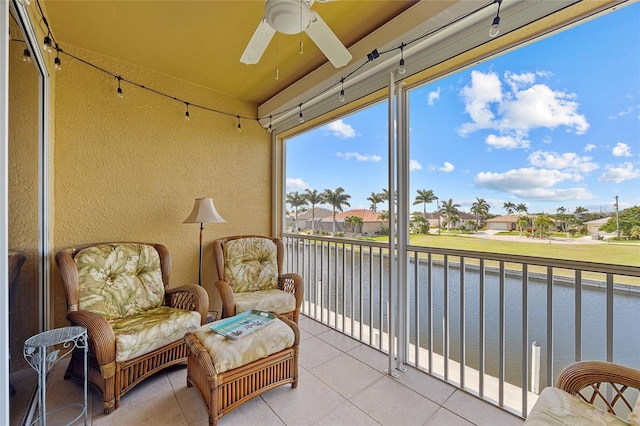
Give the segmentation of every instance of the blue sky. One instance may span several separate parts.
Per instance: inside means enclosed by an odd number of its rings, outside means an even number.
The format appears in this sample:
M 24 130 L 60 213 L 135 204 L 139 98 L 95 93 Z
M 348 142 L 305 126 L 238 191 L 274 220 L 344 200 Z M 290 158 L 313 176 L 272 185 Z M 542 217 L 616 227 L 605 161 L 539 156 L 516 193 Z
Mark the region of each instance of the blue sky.
M 640 4 L 636 3 L 550 37 L 410 91 L 410 195 L 412 203 L 418 189 L 430 189 L 442 200 L 452 199 L 467 212 L 477 197 L 483 198 L 491 205 L 490 214 L 504 214 L 504 202 L 525 203 L 530 212 L 554 213 L 561 206 L 572 212 L 578 205 L 593 211 L 611 211 L 617 194 L 621 209 L 640 204 Z M 368 196 L 387 187 L 387 106 L 382 103 L 287 140 L 286 192 L 343 187 L 350 196 L 351 208 L 369 208 Z M 422 205 L 412 206 L 410 211 L 422 211 Z M 435 211 L 436 205 L 427 205 L 427 211 Z

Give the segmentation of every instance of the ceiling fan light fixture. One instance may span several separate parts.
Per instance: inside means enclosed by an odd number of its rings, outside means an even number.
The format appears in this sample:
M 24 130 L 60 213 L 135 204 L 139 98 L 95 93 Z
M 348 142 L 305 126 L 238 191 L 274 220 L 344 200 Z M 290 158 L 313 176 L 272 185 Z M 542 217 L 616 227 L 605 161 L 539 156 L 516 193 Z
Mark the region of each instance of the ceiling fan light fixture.
M 267 0 L 265 18 L 268 24 L 278 32 L 291 35 L 300 33 L 306 30 L 311 23 L 309 7 L 303 0 Z

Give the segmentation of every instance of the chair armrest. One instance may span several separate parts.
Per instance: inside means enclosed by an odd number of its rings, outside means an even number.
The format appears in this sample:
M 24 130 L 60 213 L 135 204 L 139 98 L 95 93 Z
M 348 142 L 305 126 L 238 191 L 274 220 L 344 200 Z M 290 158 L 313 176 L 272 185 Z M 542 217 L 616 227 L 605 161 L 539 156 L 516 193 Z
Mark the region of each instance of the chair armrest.
M 296 323 L 282 315 L 278 315 L 278 319 L 279 319 L 288 325 L 293 330 L 295 337 L 294 343 L 294 347 L 295 347 L 299 346 L 300 340 L 300 336 L 299 329 Z
M 90 350 L 95 356 L 103 378 L 107 379 L 111 377 L 115 374 L 115 357 L 116 353 L 115 334 L 109 322 L 103 317 L 95 313 L 88 311 L 80 310 L 67 313 L 67 318 L 73 325 L 85 327 L 87 330 L 87 337 Z
M 202 287 L 195 285 L 188 285 L 166 289 L 165 296 L 166 304 L 174 308 L 199 312 L 201 316 L 201 324 L 205 323 L 207 318 L 209 301 L 207 292 Z
M 221 298 L 222 304 L 222 311 L 221 318 L 225 318 L 233 316 L 236 314 L 234 297 L 231 287 L 227 281 L 223 279 L 216 282 L 216 287 L 218 290 Z
M 557 387 L 573 395 L 577 395 L 590 404 L 599 399 L 605 403 L 608 412 L 615 414 L 615 403 L 622 402 L 631 411 L 634 402 L 626 399 L 632 395 L 623 395 L 628 388 L 640 389 L 640 370 L 613 363 L 601 361 L 581 361 L 569 365 L 562 370 L 557 381 Z M 611 401 L 607 400 L 602 384 L 611 382 L 613 391 Z M 594 392 L 590 393 L 580 392 L 586 389 Z
M 278 285 L 279 289 L 291 293 L 295 295 L 296 301 L 296 306 L 299 310 L 302 304 L 304 295 L 304 283 L 302 278 L 299 274 L 295 273 L 285 273 L 278 276 Z
M 190 350 L 192 354 L 204 371 L 205 375 L 210 378 L 216 376 L 217 372 L 214 366 L 213 361 L 207 350 L 197 338 L 193 332 L 187 332 L 184 337 L 188 350 Z

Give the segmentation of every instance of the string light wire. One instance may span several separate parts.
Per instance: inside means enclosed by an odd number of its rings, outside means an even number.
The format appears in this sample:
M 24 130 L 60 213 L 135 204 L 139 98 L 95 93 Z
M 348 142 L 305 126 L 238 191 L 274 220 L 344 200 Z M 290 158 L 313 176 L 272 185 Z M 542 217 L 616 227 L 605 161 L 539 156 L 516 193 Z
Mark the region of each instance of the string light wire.
M 272 132 L 272 118 L 287 114 L 299 108 L 299 122 L 304 123 L 302 108 L 309 101 L 335 89 L 339 84 L 343 95 L 345 81 L 357 73 L 369 63 L 374 61 L 379 57 L 400 50 L 402 63 L 404 59 L 404 48 L 413 44 L 435 33 L 451 26 L 483 10 L 494 3 L 498 3 L 498 18 L 500 6 L 503 0 L 493 0 L 467 13 L 461 15 L 444 25 L 436 27 L 407 42 L 403 42 L 399 45 L 380 52 L 376 49 L 369 53 L 365 61 L 334 83 L 310 96 L 306 101 L 265 117 L 250 117 L 230 113 L 217 109 L 198 104 L 191 103 L 155 89 L 141 84 L 98 66 L 60 48 L 51 30 L 39 0 L 35 0 L 41 19 L 41 24 L 44 24 L 43 32 L 47 34 L 44 38 L 45 50 L 47 45 L 56 46 L 58 62 L 60 54 L 65 55 L 110 76 L 118 79 L 118 96 L 122 91 L 120 85 L 122 81 L 137 87 L 172 100 L 184 103 L 186 107 L 185 119 L 189 119 L 189 106 L 225 116 L 238 118 L 238 128 L 241 130 L 240 119 L 259 121 L 269 119 L 268 131 Z M 279 76 L 278 63 L 276 54 L 276 73 L 275 78 L 277 81 Z M 277 50 L 277 32 L 276 34 L 276 52 Z

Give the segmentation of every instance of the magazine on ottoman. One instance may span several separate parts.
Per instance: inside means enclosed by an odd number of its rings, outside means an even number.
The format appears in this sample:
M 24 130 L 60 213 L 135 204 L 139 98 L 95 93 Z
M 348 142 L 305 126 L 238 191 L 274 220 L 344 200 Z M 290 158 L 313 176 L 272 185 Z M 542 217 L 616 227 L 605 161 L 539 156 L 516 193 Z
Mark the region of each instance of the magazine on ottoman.
M 278 317 L 275 314 L 256 310 L 251 310 L 239 314 L 235 316 L 217 321 L 210 325 L 211 330 L 215 332 L 231 339 L 239 339 L 267 325 L 272 321 Z

